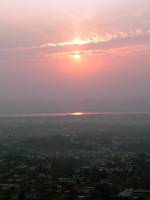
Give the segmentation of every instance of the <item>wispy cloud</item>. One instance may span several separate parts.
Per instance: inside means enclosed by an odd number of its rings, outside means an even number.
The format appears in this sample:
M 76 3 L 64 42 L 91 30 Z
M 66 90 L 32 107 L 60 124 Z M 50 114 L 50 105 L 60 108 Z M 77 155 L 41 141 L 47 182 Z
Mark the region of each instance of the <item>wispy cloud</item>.
M 128 47 L 133 46 L 142 45 L 150 45 L 150 29 L 133 29 L 126 32 L 107 32 L 100 35 L 100 34 L 95 33 L 90 36 L 90 37 L 86 38 L 82 38 L 78 37 L 73 39 L 74 40 L 67 41 L 53 42 L 47 41 L 49 42 L 39 45 L 37 45 L 25 47 L 7 48 L 8 49 L 2 48 L 0 48 L 0 52 L 4 54 L 14 54 L 18 53 L 25 54 L 28 52 L 35 53 L 48 53 L 49 55 L 53 55 L 57 56 L 62 55 L 66 55 L 73 52 L 77 49 L 79 49 L 81 53 L 90 55 L 92 54 L 96 54 L 101 52 L 106 53 L 106 50 L 110 52 L 111 49 Z

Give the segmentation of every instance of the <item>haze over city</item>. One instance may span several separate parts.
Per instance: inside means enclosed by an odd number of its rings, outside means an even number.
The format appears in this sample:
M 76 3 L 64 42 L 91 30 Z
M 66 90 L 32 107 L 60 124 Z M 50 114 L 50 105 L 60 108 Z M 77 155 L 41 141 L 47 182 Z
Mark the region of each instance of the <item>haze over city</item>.
M 14 0 L 0 0 L 0 200 L 150 200 L 150 0 Z

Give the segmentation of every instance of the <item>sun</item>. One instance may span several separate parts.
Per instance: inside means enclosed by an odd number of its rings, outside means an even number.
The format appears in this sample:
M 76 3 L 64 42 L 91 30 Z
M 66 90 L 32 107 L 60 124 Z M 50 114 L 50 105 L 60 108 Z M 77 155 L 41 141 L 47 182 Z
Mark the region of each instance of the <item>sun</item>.
M 80 52 L 76 51 L 73 55 L 73 58 L 76 60 L 80 60 L 81 59 L 81 55 Z

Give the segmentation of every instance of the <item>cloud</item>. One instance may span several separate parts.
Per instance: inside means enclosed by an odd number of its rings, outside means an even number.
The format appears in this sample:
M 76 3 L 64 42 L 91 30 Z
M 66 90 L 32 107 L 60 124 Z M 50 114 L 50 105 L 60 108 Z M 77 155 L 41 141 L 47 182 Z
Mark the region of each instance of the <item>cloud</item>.
M 150 29 L 133 29 L 126 32 L 107 32 L 101 35 L 97 34 L 96 33 L 87 38 L 76 38 L 72 40 L 69 41 L 53 42 L 48 41 L 47 43 L 25 47 L 7 48 L 0 48 L 0 52 L 1 56 L 5 57 L 4 55 L 26 56 L 30 56 L 41 54 L 45 54 L 51 56 L 66 56 L 78 49 L 83 55 L 102 54 L 110 53 L 111 49 L 128 48 L 130 53 L 132 49 L 134 49 L 142 47 L 142 48 L 149 49 L 146 47 L 150 45 Z

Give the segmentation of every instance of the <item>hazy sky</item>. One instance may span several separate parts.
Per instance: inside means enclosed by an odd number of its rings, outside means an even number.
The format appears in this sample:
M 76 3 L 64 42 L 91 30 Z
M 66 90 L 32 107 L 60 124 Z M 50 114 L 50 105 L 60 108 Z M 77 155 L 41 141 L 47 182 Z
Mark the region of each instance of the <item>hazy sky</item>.
M 5 99 L 9 100 L 14 99 L 87 99 L 101 99 L 145 97 L 150 97 L 150 0 L 74 0 L 55 0 L 54 2 L 49 0 L 0 0 L 0 100 Z

